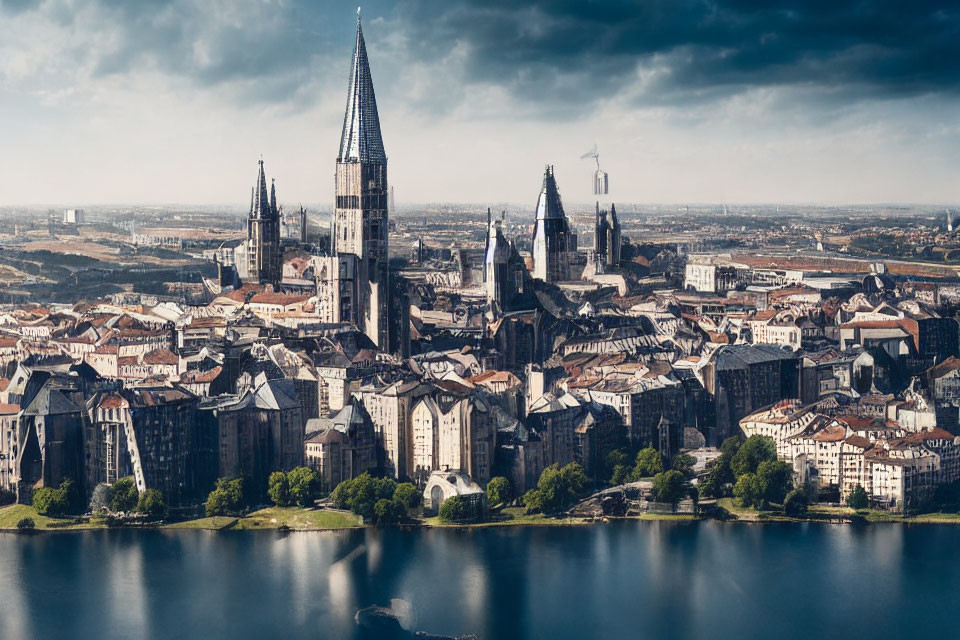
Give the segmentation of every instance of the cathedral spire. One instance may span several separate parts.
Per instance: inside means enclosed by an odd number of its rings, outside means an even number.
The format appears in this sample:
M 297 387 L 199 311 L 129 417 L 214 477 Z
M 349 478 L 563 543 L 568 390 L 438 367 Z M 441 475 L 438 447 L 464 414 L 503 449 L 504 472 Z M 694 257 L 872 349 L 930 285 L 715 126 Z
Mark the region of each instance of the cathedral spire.
M 348 86 L 348 94 L 338 162 L 360 161 L 386 164 L 386 157 L 382 141 L 376 101 L 360 19 L 360 13 L 358 9 L 356 38 Z
M 259 171 L 256 185 L 254 189 L 254 194 L 251 212 L 251 217 L 258 218 L 264 217 L 270 212 L 270 203 L 268 197 L 263 159 L 259 159 Z
M 275 185 L 275 179 L 271 179 L 270 200 L 270 212 L 272 217 L 278 217 L 278 212 L 276 196 Z

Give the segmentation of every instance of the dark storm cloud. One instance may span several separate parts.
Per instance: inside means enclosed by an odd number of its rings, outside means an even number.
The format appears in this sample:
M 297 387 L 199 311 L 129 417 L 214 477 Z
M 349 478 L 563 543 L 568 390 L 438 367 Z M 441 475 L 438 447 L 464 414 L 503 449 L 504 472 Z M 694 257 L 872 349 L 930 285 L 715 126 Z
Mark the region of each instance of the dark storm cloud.
M 906 96 L 929 93 L 956 93 L 960 87 L 960 5 L 953 1 L 816 0 L 787 2 L 740 0 L 558 1 L 523 3 L 501 0 L 374 0 L 364 5 L 368 42 L 398 34 L 407 49 L 386 60 L 373 61 L 384 72 L 377 85 L 402 97 L 404 87 L 395 85 L 400 65 L 412 62 L 435 64 L 443 95 L 433 101 L 435 109 L 451 108 L 476 84 L 501 86 L 533 112 L 586 111 L 593 103 L 627 88 L 637 102 L 671 104 L 708 100 L 758 87 L 795 87 L 822 91 L 838 99 Z M 98 45 L 77 54 L 90 56 L 95 75 L 125 74 L 153 68 L 207 87 L 233 82 L 243 87 L 253 101 L 288 103 L 308 79 L 346 76 L 345 64 L 319 67 L 316 60 L 344 60 L 350 53 L 353 7 L 344 2 L 230 2 L 213 5 L 202 0 L 102 0 L 85 4 L 0 0 L 5 13 L 46 10 L 51 19 L 69 22 L 79 7 L 97 7 L 111 35 L 110 47 Z
M 457 43 L 468 45 L 470 80 L 508 85 L 520 98 L 588 102 L 599 92 L 611 93 L 633 80 L 639 64 L 660 69 L 641 100 L 683 100 L 700 92 L 711 95 L 754 87 L 797 85 L 894 96 L 933 92 L 956 92 L 960 86 L 960 4 L 923 0 L 907 2 L 815 0 L 807 2 L 654 0 L 630 2 L 611 0 L 592 2 L 560 1 L 525 4 L 494 0 L 465 0 L 430 5 L 410 1 L 399 8 L 421 57 L 440 57 Z

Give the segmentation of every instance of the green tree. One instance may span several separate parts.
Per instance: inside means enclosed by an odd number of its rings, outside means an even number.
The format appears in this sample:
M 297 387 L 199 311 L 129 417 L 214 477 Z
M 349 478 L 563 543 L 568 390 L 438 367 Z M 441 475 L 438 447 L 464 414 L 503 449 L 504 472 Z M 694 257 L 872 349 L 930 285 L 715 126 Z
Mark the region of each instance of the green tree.
M 542 511 L 549 514 L 559 513 L 568 509 L 574 504 L 586 485 L 587 479 L 582 467 L 576 463 L 570 463 L 562 468 L 556 463 L 543 470 L 539 479 L 537 488 L 534 493 L 528 492 L 524 497 L 524 504 L 529 511 Z
M 319 474 L 314 470 L 308 467 L 298 467 L 287 473 L 290 498 L 293 502 L 303 507 L 312 505 L 314 500 L 320 492 L 321 484 L 321 480 Z
M 791 464 L 775 460 L 766 460 L 757 467 L 757 477 L 760 484 L 763 499 L 769 503 L 782 504 L 787 493 L 791 490 L 793 482 L 793 469 Z
M 648 447 L 639 451 L 636 456 L 634 470 L 633 468 L 632 479 L 637 480 L 641 478 L 651 477 L 663 471 L 663 463 L 662 458 L 659 452 L 652 448 Z
M 275 471 L 270 474 L 268 481 L 268 496 L 275 505 L 279 507 L 285 507 L 289 505 L 291 500 L 290 487 L 287 474 L 282 471 Z
M 167 514 L 167 507 L 164 502 L 161 492 L 156 489 L 150 488 L 140 494 L 136 508 L 136 512 L 155 518 L 164 518 Z
M 238 514 L 249 504 L 248 486 L 251 484 L 244 478 L 218 478 L 215 489 L 209 494 L 205 506 L 206 516 L 218 516 Z
M 488 483 L 486 489 L 489 504 L 493 506 L 508 503 L 512 498 L 512 488 L 508 479 L 502 476 L 498 476 L 491 479 Z
M 543 511 L 542 504 L 542 495 L 538 489 L 531 489 L 522 495 L 520 499 L 522 505 L 524 506 L 527 513 L 535 513 Z
M 406 513 L 406 508 L 399 500 L 393 499 L 379 499 L 374 506 L 374 520 L 378 526 L 390 526 L 395 525 L 401 522 Z
M 228 493 L 222 488 L 217 488 L 211 491 L 205 504 L 205 512 L 207 516 L 224 516 L 229 514 L 232 510 L 232 502 Z
M 420 493 L 413 484 L 408 482 L 397 484 L 393 494 L 393 499 L 399 501 L 405 509 L 410 509 L 418 506 L 420 499 Z
M 618 465 L 613 468 L 610 480 L 610 485 L 620 485 L 629 481 L 630 473 L 630 468 L 626 465 Z
M 28 517 L 24 517 L 19 520 L 16 525 L 17 529 L 21 531 L 31 531 L 35 529 L 35 522 L 32 518 Z
M 685 477 L 690 478 L 693 476 L 693 468 L 696 463 L 696 458 L 687 454 L 681 453 L 674 456 L 671 461 L 671 469 L 681 472 Z
M 736 478 L 748 473 L 753 474 L 762 462 L 776 460 L 776 450 L 774 442 L 770 437 L 755 435 L 749 437 L 739 448 L 731 461 L 731 468 Z
M 733 482 L 734 478 L 730 466 L 730 459 L 726 455 L 722 455 L 714 463 L 703 482 L 699 484 L 700 494 L 705 497 L 719 498 L 725 494 L 727 485 Z
M 859 484 L 857 484 L 848 496 L 847 501 L 848 506 L 857 510 L 866 509 L 869 504 L 869 498 L 867 493 L 863 487 Z
M 482 514 L 479 513 L 473 501 L 464 497 L 458 495 L 446 499 L 441 505 L 439 511 L 439 521 L 446 523 L 461 523 L 478 521 Z
M 628 468 L 630 465 L 630 459 L 628 453 L 622 449 L 618 449 L 610 452 L 605 459 L 604 468 L 606 475 L 612 479 L 612 477 L 618 467 L 623 467 Z M 622 484 L 622 482 L 611 482 L 611 484 Z
M 787 515 L 793 517 L 803 517 L 807 514 L 808 504 L 807 497 L 805 491 L 799 487 L 790 491 L 786 496 L 783 502 L 784 512 Z
M 690 486 L 685 475 L 677 470 L 669 470 L 666 472 L 662 472 L 655 475 L 653 479 L 653 492 L 658 502 L 668 503 L 675 505 L 684 497 L 688 495 L 690 491 Z
M 136 507 L 139 497 L 137 488 L 132 478 L 128 477 L 116 480 L 111 487 L 110 494 L 109 509 L 113 512 L 132 512 Z
M 744 437 L 740 434 L 732 436 L 725 439 L 721 445 L 720 449 L 722 455 L 731 461 L 738 451 L 744 441 Z
M 38 514 L 51 517 L 59 517 L 65 514 L 67 509 L 67 502 L 65 492 L 59 489 L 55 489 L 50 487 L 43 487 L 34 491 L 32 501 L 34 507 Z
M 733 490 L 733 494 L 738 503 L 742 507 L 761 507 L 763 499 L 762 491 L 758 477 L 753 473 L 745 473 L 738 478 Z
M 373 521 L 375 517 L 374 508 L 377 501 L 381 499 L 392 500 L 397 484 L 390 478 L 375 478 L 365 471 L 364 473 L 352 479 L 341 482 L 333 491 L 331 498 L 339 508 L 348 509 L 361 516 L 366 520 Z
M 85 510 L 85 504 L 84 497 L 81 492 L 79 487 L 75 481 L 71 479 L 65 478 L 60 485 L 59 490 L 63 492 L 66 506 L 63 513 L 76 514 L 82 514 Z

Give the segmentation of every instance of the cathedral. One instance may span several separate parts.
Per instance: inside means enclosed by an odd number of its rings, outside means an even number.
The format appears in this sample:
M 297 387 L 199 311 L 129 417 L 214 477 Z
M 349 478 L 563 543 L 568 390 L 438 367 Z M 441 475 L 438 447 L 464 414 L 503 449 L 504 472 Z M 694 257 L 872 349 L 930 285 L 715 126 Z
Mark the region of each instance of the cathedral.
M 247 238 L 245 252 L 245 270 L 240 272 L 243 278 L 258 282 L 274 284 L 279 283 L 282 275 L 282 250 L 280 244 L 280 214 L 277 206 L 275 186 L 271 184 L 270 191 L 268 196 L 263 160 L 259 160 L 259 171 L 256 184 L 251 193 L 251 204 L 247 222 Z
M 355 317 L 359 326 L 381 350 L 390 352 L 388 260 L 388 201 L 387 160 L 382 139 L 375 96 L 359 14 L 348 88 L 347 101 L 335 176 L 335 206 L 331 226 L 331 248 L 340 268 L 347 267 L 342 263 L 355 260 L 355 274 L 356 295 L 350 313 L 332 312 L 337 317 Z M 339 289 L 339 283 L 330 282 L 331 287 Z
M 552 166 L 548 165 L 545 170 L 543 183 L 536 210 L 536 219 L 533 240 L 533 256 L 534 278 L 551 283 L 569 280 L 571 276 L 570 269 L 571 255 L 577 252 L 576 238 L 565 215 L 556 183 Z
M 601 273 L 619 266 L 621 250 L 621 228 L 616 213 L 615 207 L 612 203 L 609 211 L 601 210 L 598 201 L 596 208 L 595 230 L 593 251 L 596 262 L 596 272 Z

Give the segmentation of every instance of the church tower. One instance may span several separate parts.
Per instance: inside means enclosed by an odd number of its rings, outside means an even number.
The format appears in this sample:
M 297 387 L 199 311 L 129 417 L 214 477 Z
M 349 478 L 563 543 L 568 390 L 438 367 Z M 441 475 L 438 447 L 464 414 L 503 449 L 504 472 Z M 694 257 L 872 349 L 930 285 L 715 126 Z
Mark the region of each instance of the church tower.
M 348 86 L 347 101 L 339 153 L 336 161 L 335 204 L 331 240 L 332 251 L 337 255 L 350 254 L 356 256 L 359 291 L 357 310 L 362 329 L 382 351 L 389 351 L 388 303 L 388 199 L 387 160 L 382 139 L 373 84 L 358 10 L 356 38 Z
M 576 251 L 576 242 L 565 215 L 556 183 L 552 166 L 548 165 L 545 170 L 543 183 L 537 206 L 533 243 L 534 278 L 549 282 L 570 280 L 570 254 Z
M 280 282 L 282 271 L 282 260 L 280 244 L 280 234 L 279 213 L 276 202 L 275 185 L 271 185 L 269 198 L 262 158 L 259 162 L 259 169 L 257 181 L 251 195 L 251 205 L 247 223 L 247 245 L 246 249 L 247 271 L 246 277 L 255 281 L 274 284 Z

